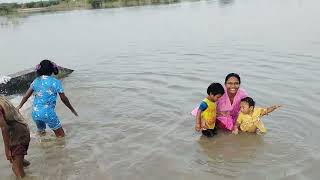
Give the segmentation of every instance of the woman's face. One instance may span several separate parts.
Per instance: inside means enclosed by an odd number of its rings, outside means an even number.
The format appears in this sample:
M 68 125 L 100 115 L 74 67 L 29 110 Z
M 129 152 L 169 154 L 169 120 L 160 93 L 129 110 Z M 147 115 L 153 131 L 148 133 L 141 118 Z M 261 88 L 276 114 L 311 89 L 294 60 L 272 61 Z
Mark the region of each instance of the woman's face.
M 240 86 L 240 82 L 239 81 L 236 77 L 233 76 L 229 78 L 225 84 L 228 94 L 236 94 Z

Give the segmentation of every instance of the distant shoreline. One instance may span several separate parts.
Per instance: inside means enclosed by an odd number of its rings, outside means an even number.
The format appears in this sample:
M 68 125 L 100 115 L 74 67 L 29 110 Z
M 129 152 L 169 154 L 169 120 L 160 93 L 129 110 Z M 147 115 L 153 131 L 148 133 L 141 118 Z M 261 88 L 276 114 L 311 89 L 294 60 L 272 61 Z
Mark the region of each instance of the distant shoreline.
M 46 12 L 66 11 L 86 9 L 98 9 L 113 8 L 126 7 L 137 6 L 167 4 L 177 3 L 182 0 L 53 0 L 49 1 L 43 1 L 24 3 L 18 4 L 20 3 L 0 3 L 0 16 L 17 15 Z

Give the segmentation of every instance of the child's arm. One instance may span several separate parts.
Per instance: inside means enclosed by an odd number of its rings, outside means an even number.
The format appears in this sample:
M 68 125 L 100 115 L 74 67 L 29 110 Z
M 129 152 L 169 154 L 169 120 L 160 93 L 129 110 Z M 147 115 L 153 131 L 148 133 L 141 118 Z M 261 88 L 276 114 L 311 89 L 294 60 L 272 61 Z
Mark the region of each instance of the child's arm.
M 2 132 L 3 140 L 5 148 L 5 153 L 8 161 L 9 160 L 11 163 L 12 159 L 12 155 L 9 147 L 9 137 L 8 126 L 4 118 L 3 109 L 0 105 L 0 127 Z
M 71 104 L 69 100 L 65 94 L 63 93 L 59 93 L 60 98 L 63 103 L 68 107 L 75 116 L 78 116 L 77 112 L 75 110 Z
M 29 98 L 32 94 L 33 93 L 33 89 L 30 87 L 22 99 L 18 107 L 17 108 L 18 110 L 21 109 L 21 108 L 24 104 Z
M 236 135 L 237 134 L 238 134 L 240 124 L 242 123 L 242 113 L 240 113 L 239 116 L 238 116 L 233 128 L 232 133 Z
M 195 130 L 198 131 L 202 130 L 206 130 L 208 127 L 207 123 L 201 119 L 201 114 L 203 111 L 199 109 L 196 116 L 196 121 Z
M 238 122 L 236 122 L 233 128 L 232 133 L 236 135 L 236 133 L 237 135 L 239 130 L 239 126 Z
M 201 116 L 202 112 L 205 111 L 208 107 L 207 103 L 203 102 L 202 101 L 199 107 L 199 109 L 197 113 L 196 120 L 196 128 L 197 126 L 198 128 L 200 124 L 200 130 L 197 130 L 197 128 L 195 129 L 198 131 L 202 130 L 206 130 L 208 127 L 207 122 L 202 119 Z
M 276 109 L 282 106 L 280 105 L 273 105 L 273 106 L 266 108 L 266 110 L 261 112 L 261 116 L 262 116 L 266 115 L 270 113 Z
M 200 131 L 201 129 L 201 115 L 202 111 L 199 109 L 196 116 L 196 122 L 195 129 L 196 131 Z

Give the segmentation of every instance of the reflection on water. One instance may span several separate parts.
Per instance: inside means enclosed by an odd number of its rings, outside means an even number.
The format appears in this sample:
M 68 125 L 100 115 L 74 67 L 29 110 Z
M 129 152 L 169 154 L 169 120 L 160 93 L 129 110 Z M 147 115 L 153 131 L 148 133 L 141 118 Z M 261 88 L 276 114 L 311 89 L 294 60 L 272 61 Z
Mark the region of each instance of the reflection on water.
M 317 179 L 320 158 L 319 153 L 320 147 L 318 142 L 319 114 L 317 109 L 320 105 L 318 77 L 320 77 L 319 23 L 314 23 L 319 15 L 318 6 L 320 1 L 312 0 L 247 0 L 243 1 L 211 1 L 189 2 L 170 5 L 64 12 L 40 14 L 18 19 L 16 25 L 8 24 L 0 27 L 0 68 L 1 74 L 8 74 L 36 65 L 41 59 L 48 58 L 63 66 L 72 68 L 76 71 L 63 80 L 64 90 L 79 113 L 79 118 L 75 118 L 71 112 L 58 100 L 57 113 L 67 134 L 66 138 L 56 140 L 52 132 L 42 139 L 33 135 L 27 158 L 33 164 L 26 170 L 30 179 L 156 179 L 173 179 L 177 180 L 208 179 Z M 206 96 L 206 88 L 213 80 L 223 83 L 225 75 L 230 72 L 239 72 L 243 81 L 241 85 L 256 101 L 258 106 L 269 106 L 273 104 L 283 104 L 284 108 L 278 110 L 263 119 L 268 131 L 266 135 L 240 134 L 236 136 L 222 131 L 212 139 L 202 138 L 199 133 L 194 132 L 194 119 L 189 112 Z M 0 163 L 1 179 L 5 180 L 14 178 L 4 155 L 3 145 L 0 145 Z M 31 102 L 29 100 L 22 111 L 28 118 L 32 133 L 37 132 L 30 115 Z M 10 97 L 15 104 L 21 100 L 22 96 Z M 227 8 L 221 4 L 229 3 Z
M 0 17 L 0 28 L 8 28 L 10 26 L 14 26 L 19 25 L 20 21 L 18 20 L 21 20 L 16 17 Z
M 242 175 L 242 172 L 245 171 L 250 162 L 256 161 L 257 157 L 263 150 L 264 145 L 263 136 L 259 136 L 252 134 L 240 134 L 237 136 L 228 133 L 220 132 L 218 136 L 213 139 L 208 138 L 201 136 L 198 142 L 201 148 L 201 155 L 205 154 L 206 156 L 195 161 L 201 166 L 206 166 L 205 171 L 217 175 L 219 175 L 231 178 L 236 178 Z
M 236 1 L 234 0 L 219 0 L 219 4 L 222 5 L 231 5 Z

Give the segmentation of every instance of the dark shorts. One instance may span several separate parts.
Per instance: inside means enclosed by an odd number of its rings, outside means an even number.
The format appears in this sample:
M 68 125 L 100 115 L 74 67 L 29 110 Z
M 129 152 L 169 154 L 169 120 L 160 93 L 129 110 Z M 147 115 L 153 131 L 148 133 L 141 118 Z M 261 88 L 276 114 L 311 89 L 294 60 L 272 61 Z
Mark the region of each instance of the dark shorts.
M 216 135 L 217 133 L 217 128 L 215 127 L 214 129 L 210 129 L 204 130 L 202 132 L 203 135 L 207 137 L 212 137 Z
M 29 144 L 27 145 L 20 145 L 10 146 L 10 149 L 13 157 L 19 155 L 27 155 L 27 151 L 29 146 Z

